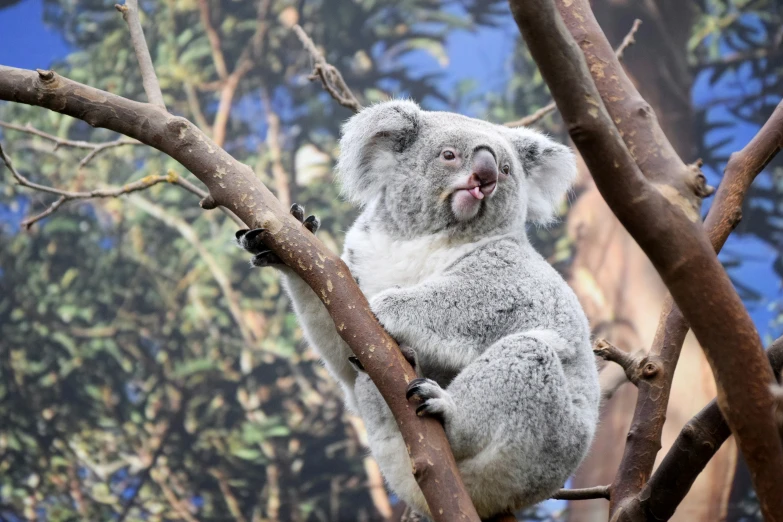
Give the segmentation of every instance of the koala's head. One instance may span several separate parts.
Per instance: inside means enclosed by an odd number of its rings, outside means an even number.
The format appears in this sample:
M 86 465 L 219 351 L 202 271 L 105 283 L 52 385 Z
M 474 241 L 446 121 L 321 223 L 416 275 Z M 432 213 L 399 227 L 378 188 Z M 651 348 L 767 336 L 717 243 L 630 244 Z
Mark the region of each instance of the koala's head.
M 570 149 L 533 130 L 522 128 L 509 128 L 452 113 L 423 111 L 413 102 L 395 100 L 367 107 L 344 124 L 338 168 L 344 191 L 351 200 L 362 206 L 373 206 L 375 212 L 389 228 L 407 236 L 446 232 L 461 235 L 485 234 L 519 226 L 525 221 L 544 224 L 553 219 L 557 205 L 576 175 L 574 158 Z

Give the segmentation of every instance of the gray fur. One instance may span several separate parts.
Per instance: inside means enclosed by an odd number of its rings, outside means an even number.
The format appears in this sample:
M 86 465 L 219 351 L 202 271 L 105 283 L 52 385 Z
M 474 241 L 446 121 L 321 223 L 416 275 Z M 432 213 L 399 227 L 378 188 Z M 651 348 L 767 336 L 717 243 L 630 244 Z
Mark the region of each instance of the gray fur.
M 346 236 L 344 257 L 380 322 L 395 339 L 415 351 L 419 374 L 428 378 L 415 391 L 424 402 L 423 412 L 441 417 L 463 478 L 480 516 L 485 517 L 545 500 L 562 485 L 587 454 L 598 420 L 599 389 L 587 320 L 571 289 L 531 246 L 525 234 L 525 222 L 548 223 L 576 173 L 571 150 L 530 129 L 511 129 L 451 113 L 423 111 L 410 101 L 392 101 L 366 108 L 345 124 L 338 169 L 345 193 L 364 210 Z M 393 491 L 416 509 L 428 515 L 426 504 L 413 476 L 404 443 L 390 411 L 369 377 L 348 363 L 352 353 L 336 332 L 334 324 L 314 292 L 290 271 L 286 271 L 286 285 L 307 338 L 345 390 L 347 406 L 358 412 L 366 423 L 370 447 Z M 471 157 L 480 149 L 490 150 L 500 168 L 508 164 L 511 173 L 480 203 L 476 214 L 467 218 L 453 207 L 453 185 L 471 174 Z M 459 154 L 455 164 L 442 162 L 442 149 L 449 146 Z

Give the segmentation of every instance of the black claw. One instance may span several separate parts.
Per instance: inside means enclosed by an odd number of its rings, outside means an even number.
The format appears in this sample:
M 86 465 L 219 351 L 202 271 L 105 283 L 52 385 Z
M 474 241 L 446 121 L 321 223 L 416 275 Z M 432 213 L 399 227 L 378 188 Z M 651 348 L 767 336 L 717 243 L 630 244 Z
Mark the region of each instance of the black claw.
M 440 412 L 434 413 L 428 411 L 428 406 L 426 402 L 416 407 L 416 415 L 420 417 L 426 415 L 437 420 L 442 424 L 444 424 L 444 417 Z
M 311 233 L 315 234 L 320 226 L 320 220 L 314 215 L 310 215 L 303 223 L 304 227 L 308 229 Z
M 410 400 L 412 396 L 417 395 L 421 385 L 426 382 L 426 378 L 416 378 L 409 383 L 406 393 L 406 400 Z M 417 411 L 418 414 L 418 408 Z
M 366 372 L 361 362 L 357 357 L 353 356 L 349 356 L 348 359 L 349 361 L 358 372 Z
M 268 250 L 257 254 L 251 259 L 251 264 L 256 267 L 263 267 L 281 264 L 282 262 L 280 258 L 276 254 Z
M 265 229 L 261 228 L 258 228 L 247 231 L 244 235 L 245 240 L 249 242 L 252 241 L 258 237 L 259 235 L 265 231 Z
M 302 222 L 304 218 L 304 206 L 295 203 L 291 206 L 290 211 L 291 215 L 296 218 L 300 222 Z
M 238 242 L 248 231 L 249 233 L 249 229 L 240 229 L 235 233 L 235 237 Z

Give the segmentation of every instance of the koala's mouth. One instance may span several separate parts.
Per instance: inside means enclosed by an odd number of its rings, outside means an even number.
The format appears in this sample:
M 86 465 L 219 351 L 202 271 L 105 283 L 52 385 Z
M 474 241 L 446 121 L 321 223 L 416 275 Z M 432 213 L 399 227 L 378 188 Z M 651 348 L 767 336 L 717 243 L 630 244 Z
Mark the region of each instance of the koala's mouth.
M 451 196 L 451 208 L 454 215 L 459 221 L 465 221 L 473 218 L 478 214 L 482 201 L 494 194 L 497 186 L 497 182 L 490 182 L 484 184 L 470 183 L 465 185 L 454 187 Z

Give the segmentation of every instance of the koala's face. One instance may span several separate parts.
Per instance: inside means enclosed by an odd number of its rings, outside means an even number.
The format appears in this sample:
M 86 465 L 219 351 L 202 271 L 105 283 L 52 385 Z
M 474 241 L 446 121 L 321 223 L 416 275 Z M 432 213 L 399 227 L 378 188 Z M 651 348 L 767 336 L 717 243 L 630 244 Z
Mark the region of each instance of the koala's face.
M 372 205 L 376 216 L 390 229 L 406 236 L 445 232 L 467 236 L 486 235 L 521 226 L 525 220 L 545 222 L 551 219 L 553 210 L 574 177 L 575 167 L 570 150 L 529 129 L 511 129 L 452 113 L 421 111 L 413 102 L 393 101 L 369 107 L 349 120 L 344 128 L 338 169 L 346 192 L 355 201 L 364 206 Z

